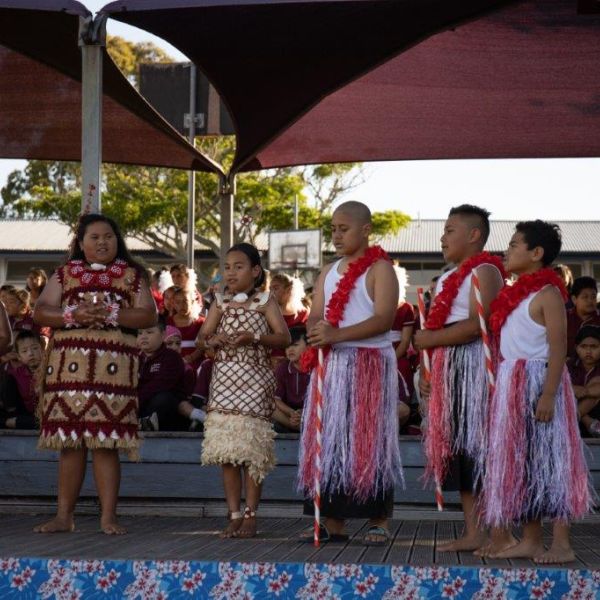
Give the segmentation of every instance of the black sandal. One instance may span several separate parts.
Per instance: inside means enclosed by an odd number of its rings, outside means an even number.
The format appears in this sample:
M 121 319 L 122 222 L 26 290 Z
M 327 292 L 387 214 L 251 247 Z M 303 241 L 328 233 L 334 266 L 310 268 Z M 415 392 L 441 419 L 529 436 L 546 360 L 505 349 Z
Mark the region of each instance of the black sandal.
M 390 532 L 386 528 L 379 526 L 371 526 L 364 535 L 363 540 L 363 544 L 367 546 L 384 546 L 388 544 L 390 540 Z M 370 536 L 378 536 L 384 539 L 378 541 L 366 539 Z
M 347 542 L 350 537 L 346 534 L 338 534 L 332 533 L 331 535 L 325 525 L 321 524 L 319 528 L 319 541 L 321 544 L 330 542 L 333 543 L 340 543 Z M 300 535 L 299 540 L 302 543 L 314 543 L 314 528 L 310 528 Z

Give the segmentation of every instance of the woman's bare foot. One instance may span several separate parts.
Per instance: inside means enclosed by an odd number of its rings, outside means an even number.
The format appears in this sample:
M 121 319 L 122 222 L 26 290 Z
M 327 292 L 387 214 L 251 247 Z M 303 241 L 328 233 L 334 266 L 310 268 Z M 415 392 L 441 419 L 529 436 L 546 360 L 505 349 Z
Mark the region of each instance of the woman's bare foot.
M 64 518 L 58 516 L 53 519 L 43 524 L 34 527 L 33 531 L 37 533 L 50 533 L 69 532 L 73 532 L 75 528 L 74 521 L 72 516 Z
M 482 533 L 478 533 L 473 535 L 465 535 L 455 540 L 440 544 L 437 548 L 437 552 L 461 552 L 474 551 L 480 548 L 486 543 L 487 537 Z
M 235 518 L 229 518 L 229 522 L 227 526 L 219 535 L 220 538 L 225 539 L 234 537 L 234 535 L 241 526 L 244 518 L 240 516 Z
M 546 551 L 534 557 L 533 559 L 536 564 L 559 564 L 572 562 L 576 560 L 575 554 L 571 546 L 561 546 L 553 544 L 547 551 Z
M 109 535 L 122 535 L 127 533 L 127 529 L 119 524 L 115 517 L 108 519 L 101 519 L 101 530 L 104 534 Z
M 493 558 L 526 558 L 533 559 L 544 551 L 544 547 L 542 542 L 523 538 L 518 544 L 494 555 Z

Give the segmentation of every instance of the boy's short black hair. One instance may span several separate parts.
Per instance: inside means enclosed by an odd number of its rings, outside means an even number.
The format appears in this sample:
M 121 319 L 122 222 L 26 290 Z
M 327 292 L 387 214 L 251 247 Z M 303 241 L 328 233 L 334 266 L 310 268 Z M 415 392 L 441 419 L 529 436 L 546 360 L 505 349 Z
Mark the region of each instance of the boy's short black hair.
M 23 341 L 28 339 L 32 339 L 36 341 L 41 345 L 41 340 L 39 335 L 30 330 L 20 330 L 17 334 L 14 341 L 14 348 L 18 353 L 18 347 L 19 343 Z
M 575 338 L 575 345 L 578 345 L 582 343 L 584 339 L 589 338 L 593 338 L 600 342 L 600 326 L 587 325 L 580 328 Z
M 516 231 L 522 234 L 529 250 L 532 250 L 537 247 L 541 247 L 544 251 L 542 262 L 544 266 L 550 265 L 557 257 L 561 249 L 562 243 L 562 239 L 560 227 L 556 224 L 544 221 L 539 220 L 523 221 L 516 224 Z
M 582 291 L 587 289 L 591 289 L 598 293 L 597 281 L 593 277 L 587 276 L 582 276 L 575 279 L 572 286 L 571 291 L 571 295 L 575 296 L 575 297 L 579 296 Z
M 291 340 L 290 345 L 294 344 L 303 339 L 306 341 L 306 328 L 303 326 L 295 326 L 289 329 Z
M 471 222 L 472 226 L 480 230 L 481 234 L 482 245 L 484 246 L 489 237 L 490 230 L 489 217 L 491 213 L 485 209 L 471 204 L 463 204 L 450 209 L 449 216 L 458 215 L 467 217 Z

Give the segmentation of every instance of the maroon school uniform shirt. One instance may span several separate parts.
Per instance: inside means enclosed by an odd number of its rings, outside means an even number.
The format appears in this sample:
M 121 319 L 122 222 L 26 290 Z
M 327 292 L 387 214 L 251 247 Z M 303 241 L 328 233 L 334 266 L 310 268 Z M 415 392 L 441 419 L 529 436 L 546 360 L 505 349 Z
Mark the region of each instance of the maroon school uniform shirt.
M 6 372 L 15 379 L 20 397 L 25 407 L 30 414 L 35 414 L 35 411 L 37 403 L 37 396 L 35 390 L 34 379 L 33 374 L 28 367 L 20 363 L 18 366 L 9 365 Z
M 589 325 L 600 326 L 600 313 L 598 310 L 594 313 L 583 320 L 577 313 L 575 308 L 567 309 L 567 357 L 572 360 L 576 360 L 577 358 L 575 347 L 575 339 L 581 327 Z
M 175 324 L 174 318 L 170 316 L 167 320 L 167 325 L 171 325 L 180 331 L 182 340 L 181 351 L 181 356 L 184 357 L 193 353 L 196 349 L 195 341 L 203 323 L 204 323 L 205 319 L 204 317 L 200 316 L 188 326 L 183 327 Z M 200 358 L 195 361 L 192 365 L 193 368 L 197 369 L 200 365 L 202 359 Z
M 15 334 L 19 331 L 26 330 L 31 331 L 36 334 L 41 336 L 50 337 L 51 335 L 51 328 L 47 327 L 41 327 L 33 321 L 33 314 L 31 311 L 22 318 L 16 318 L 10 317 L 9 322 L 12 330 Z
M 205 358 L 198 369 L 193 395 L 201 398 L 205 401 L 208 401 L 210 384 L 212 376 L 213 367 L 214 363 L 213 359 Z
M 291 362 L 286 360 L 278 364 L 275 373 L 277 385 L 275 396 L 282 400 L 286 404 L 295 410 L 302 409 L 304 405 L 305 396 L 309 383 L 310 375 L 307 373 L 303 373 L 297 369 Z
M 593 378 L 600 377 L 600 364 L 589 370 L 586 370 L 579 359 L 570 362 L 568 366 L 569 373 L 571 378 L 571 381 L 574 386 L 586 386 Z M 600 418 L 600 403 L 590 411 L 589 416 L 596 419 Z
M 158 393 L 167 391 L 172 392 L 182 400 L 185 399 L 185 364 L 179 353 L 162 344 L 156 352 L 150 356 L 140 353 L 138 392 L 139 403 L 142 405 Z
M 397 360 L 397 364 L 399 375 L 402 379 L 400 383 L 401 401 L 408 402 L 414 390 L 413 375 L 414 375 L 413 362 L 410 358 L 411 351 L 409 346 L 409 350 L 405 356 Z M 392 333 L 392 342 L 395 350 L 400 343 L 398 337 L 404 327 L 411 326 L 415 327 L 415 313 L 411 303 L 405 302 L 397 308 L 393 324 L 391 329 Z

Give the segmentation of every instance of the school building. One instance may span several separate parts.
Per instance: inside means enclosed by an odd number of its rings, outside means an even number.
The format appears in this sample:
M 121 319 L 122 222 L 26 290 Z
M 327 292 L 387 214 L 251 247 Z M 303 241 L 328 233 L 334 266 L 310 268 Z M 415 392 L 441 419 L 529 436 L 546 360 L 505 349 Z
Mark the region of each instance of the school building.
M 23 286 L 30 267 L 42 267 L 49 273 L 64 260 L 72 233 L 67 225 L 54 220 L 0 219 L 0 284 L 8 283 Z M 445 266 L 440 251 L 440 238 L 445 223 L 442 219 L 417 219 L 395 234 L 386 236 L 379 241 L 386 251 L 408 271 L 410 284 L 408 298 L 413 303 L 416 299 L 415 291 L 418 286 L 426 287 L 433 276 L 438 275 Z M 572 269 L 574 276 L 591 275 L 600 281 L 600 221 L 557 221 L 563 233 L 563 249 L 558 261 L 566 264 Z M 147 265 L 154 268 L 172 263 L 181 259 L 133 238 L 127 238 L 127 244 L 131 251 Z M 500 253 L 505 251 L 517 221 L 491 221 L 491 232 L 487 247 L 490 252 Z M 209 249 L 197 244 L 196 251 L 196 267 L 206 272 L 217 262 L 216 256 Z M 258 235 L 257 245 L 261 251 L 267 252 L 268 235 Z M 326 248 L 325 253 L 330 254 Z

